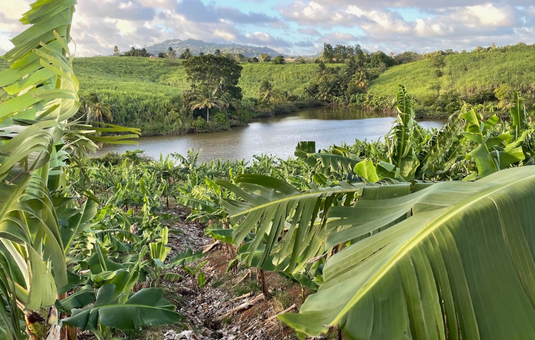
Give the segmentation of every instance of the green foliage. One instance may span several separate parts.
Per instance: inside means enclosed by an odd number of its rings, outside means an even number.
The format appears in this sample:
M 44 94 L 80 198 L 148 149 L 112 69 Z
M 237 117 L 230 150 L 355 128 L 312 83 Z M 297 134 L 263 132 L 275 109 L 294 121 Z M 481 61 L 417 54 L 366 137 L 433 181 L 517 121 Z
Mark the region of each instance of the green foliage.
M 355 206 L 331 209 L 328 223 L 341 226 L 341 231 L 332 235 L 336 242 L 353 239 L 349 246 L 327 260 L 323 273 L 324 280 L 317 293 L 309 297 L 298 314 L 286 314 L 279 317 L 298 331 L 313 336 L 338 324 L 350 338 L 389 339 L 408 337 L 414 339 L 429 339 L 472 338 L 476 339 L 529 338 L 535 334 L 527 313 L 532 313 L 530 282 L 519 278 L 533 270 L 532 250 L 525 235 L 533 228 L 531 207 L 517 203 L 533 200 L 534 175 L 531 167 L 504 171 L 474 183 L 444 182 L 409 194 L 408 187 L 405 193 L 395 195 L 393 186 L 369 187 L 371 195 L 366 195 L 367 187 Z M 503 306 L 512 304 L 516 307 L 510 309 L 490 308 L 493 304 Z M 484 269 L 500 265 L 501 271 Z M 385 327 L 368 327 L 373 324 L 381 324 Z M 509 199 L 511 195 L 518 197 L 519 201 Z
M 123 53 L 123 56 L 136 57 L 150 57 L 151 55 L 145 48 L 139 49 L 134 48 L 136 47 L 132 47 L 130 50 Z
M 227 94 L 232 98 L 238 99 L 242 99 L 241 88 L 237 86 L 241 73 L 242 67 L 235 61 L 224 56 L 208 55 L 203 55 L 190 58 L 184 64 L 185 70 L 189 81 L 196 85 L 205 86 L 211 91 L 213 91 L 216 97 L 220 97 Z
M 285 61 L 284 56 L 280 55 L 279 55 L 275 57 L 274 57 L 272 61 L 272 63 L 276 65 L 280 65 L 285 64 Z
M 441 68 L 442 76 L 437 79 L 434 73 L 437 68 L 433 64 L 434 56 L 430 59 L 422 60 L 395 66 L 391 68 L 371 82 L 369 89 L 370 94 L 387 98 L 392 96 L 398 84 L 406 84 L 408 90 L 415 98 L 421 106 L 430 96 L 436 96 L 438 90 L 429 88 L 429 83 L 433 78 L 438 86 L 440 96 L 455 97 L 474 104 L 497 103 L 494 97 L 495 89 L 502 100 L 500 108 L 509 109 L 506 105 L 513 100 L 513 89 L 522 92 L 529 104 L 534 101 L 533 67 L 535 59 L 533 52 L 534 46 L 509 46 L 478 53 L 446 54 L 442 56 L 444 64 Z M 460 104 L 447 106 L 454 100 L 444 99 L 440 105 L 423 105 L 427 110 L 447 112 L 454 112 L 460 109 Z
M 125 302 L 121 303 L 120 302 L 125 293 L 113 284 L 108 284 L 103 286 L 97 291 L 96 300 L 93 304 L 81 309 L 73 309 L 71 316 L 63 320 L 64 323 L 74 326 L 83 330 L 91 330 L 101 340 L 105 339 L 102 329 L 106 327 L 116 328 L 124 330 L 133 329 L 131 330 L 139 329 L 143 325 L 149 325 L 153 326 L 174 323 L 178 322 L 181 318 L 180 315 L 173 311 L 176 307 L 163 298 L 163 290 L 154 288 L 148 289 L 144 289 L 130 296 Z

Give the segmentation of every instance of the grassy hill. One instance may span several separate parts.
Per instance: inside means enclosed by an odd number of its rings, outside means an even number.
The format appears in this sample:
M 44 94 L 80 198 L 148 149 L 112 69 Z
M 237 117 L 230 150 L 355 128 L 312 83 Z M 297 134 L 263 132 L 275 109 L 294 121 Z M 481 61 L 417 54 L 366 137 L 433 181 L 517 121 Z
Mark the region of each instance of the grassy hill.
M 166 59 L 160 59 L 129 57 L 94 57 L 75 59 L 74 67 L 80 81 L 82 95 L 90 91 L 99 93 L 103 92 L 116 91 L 131 93 L 142 93 L 153 94 L 157 92 L 170 95 L 176 95 L 189 88 L 190 84 L 187 82 L 184 68 L 176 61 L 170 61 Z M 243 64 L 242 76 L 239 84 L 245 97 L 256 97 L 258 87 L 261 81 L 266 79 L 271 81 L 274 87 L 285 91 L 289 91 L 296 95 L 303 95 L 305 86 L 315 75 L 317 65 L 311 64 L 297 64 L 275 65 L 268 63 L 260 63 L 256 64 Z
M 398 84 L 406 85 L 408 91 L 424 106 L 430 106 L 439 92 L 441 96 L 450 93 L 457 94 L 462 99 L 470 102 L 495 101 L 494 90 L 504 83 L 512 90 L 520 91 L 527 100 L 532 102 L 535 97 L 535 46 L 514 46 L 507 49 L 498 49 L 481 52 L 476 52 L 447 55 L 444 60 L 445 64 L 441 71 L 443 75 L 438 78 L 436 73 L 437 69 L 429 59 L 392 67 L 372 82 L 367 92 L 375 95 L 392 97 Z

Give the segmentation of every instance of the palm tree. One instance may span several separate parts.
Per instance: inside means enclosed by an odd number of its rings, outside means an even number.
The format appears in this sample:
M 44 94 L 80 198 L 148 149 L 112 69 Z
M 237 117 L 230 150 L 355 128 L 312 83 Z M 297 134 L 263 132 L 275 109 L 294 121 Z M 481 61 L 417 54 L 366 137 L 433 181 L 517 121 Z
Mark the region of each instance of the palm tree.
M 216 91 L 211 91 L 208 87 L 204 86 L 199 86 L 196 90 L 194 94 L 194 98 L 190 105 L 193 110 L 198 109 L 207 109 L 207 122 L 209 122 L 209 113 L 210 109 L 214 107 L 220 108 L 225 104 L 221 100 L 216 97 Z
M 222 107 L 227 115 L 228 117 L 228 109 L 231 107 L 235 108 L 236 110 L 239 106 L 239 101 L 234 98 L 227 93 L 224 93 L 221 97 Z
M 273 89 L 272 83 L 267 80 L 263 80 L 260 84 L 258 90 L 258 99 L 262 102 L 270 102 L 271 100 L 272 93 Z
M 112 122 L 113 118 L 111 112 L 111 105 L 102 103 L 100 97 L 95 93 L 90 93 L 87 97 L 83 99 L 82 104 L 84 108 L 87 115 L 86 120 L 87 123 L 96 122 L 102 122 L 105 117 L 108 122 Z

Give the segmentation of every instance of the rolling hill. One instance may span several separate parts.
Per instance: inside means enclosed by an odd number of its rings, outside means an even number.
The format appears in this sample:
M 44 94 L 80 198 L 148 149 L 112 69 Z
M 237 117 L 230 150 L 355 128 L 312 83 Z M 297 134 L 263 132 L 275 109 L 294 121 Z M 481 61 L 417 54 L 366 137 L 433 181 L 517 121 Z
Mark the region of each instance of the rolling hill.
M 495 100 L 493 91 L 502 84 L 506 84 L 513 91 L 520 91 L 525 98 L 532 102 L 535 97 L 535 46 L 519 44 L 511 47 L 477 52 L 453 54 L 444 57 L 444 66 L 441 71 L 442 76 L 438 77 L 432 61 L 428 59 L 392 67 L 371 82 L 368 92 L 374 95 L 392 97 L 396 92 L 397 84 L 404 84 L 408 91 L 422 104 L 436 96 L 438 91 L 441 95 L 452 93 L 467 101 L 482 99 Z

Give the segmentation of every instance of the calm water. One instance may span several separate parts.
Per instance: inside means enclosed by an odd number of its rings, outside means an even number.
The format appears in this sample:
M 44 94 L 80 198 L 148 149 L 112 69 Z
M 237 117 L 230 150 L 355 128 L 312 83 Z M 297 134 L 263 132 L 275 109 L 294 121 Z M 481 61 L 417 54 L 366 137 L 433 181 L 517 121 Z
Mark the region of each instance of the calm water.
M 242 159 L 251 160 L 254 155 L 269 154 L 284 158 L 292 156 L 298 141 L 316 141 L 316 149 L 326 148 L 334 144 L 339 145 L 343 142 L 351 145 L 357 139 L 377 140 L 387 133 L 395 120 L 395 117 L 374 116 L 370 117 L 370 113 L 353 110 L 344 110 L 328 108 L 313 108 L 302 110 L 294 114 L 256 120 L 245 127 L 235 128 L 224 132 L 205 134 L 193 134 L 174 136 L 142 137 L 138 141 L 140 145 L 130 145 L 106 146 L 97 154 L 102 154 L 109 151 L 115 151 L 122 153 L 126 150 L 142 149 L 146 155 L 158 159 L 160 154 L 167 155 L 171 153 L 179 153 L 185 155 L 189 148 L 193 148 L 197 151 L 202 149 L 201 160 L 221 159 Z M 440 128 L 445 122 L 435 120 L 419 122 L 424 128 Z

